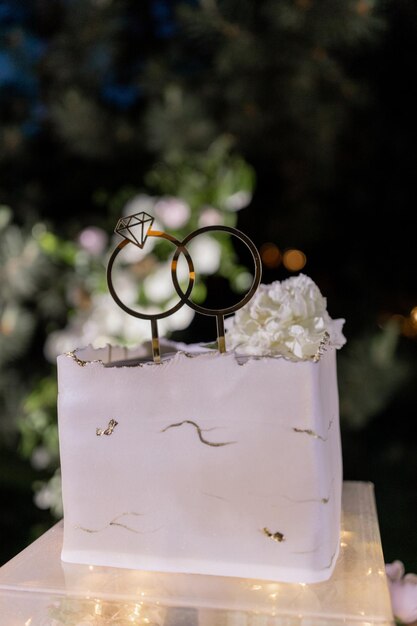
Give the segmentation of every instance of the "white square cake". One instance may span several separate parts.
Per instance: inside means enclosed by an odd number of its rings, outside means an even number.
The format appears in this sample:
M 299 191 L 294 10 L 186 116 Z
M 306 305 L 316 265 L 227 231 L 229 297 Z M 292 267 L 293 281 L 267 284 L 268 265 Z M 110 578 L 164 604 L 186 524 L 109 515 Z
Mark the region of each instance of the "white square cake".
M 341 503 L 342 472 L 335 348 L 330 344 L 319 359 L 293 361 L 286 358 L 239 356 L 233 351 L 229 353 L 180 351 L 164 357 L 161 364 L 139 361 L 144 348 L 130 351 L 127 360 L 122 348 L 112 348 L 110 363 L 108 349 L 89 348 L 58 357 L 59 404 L 59 431 L 64 511 L 64 541 L 62 553 L 63 561 L 147 570 L 245 577 L 280 581 L 313 583 L 329 579 L 338 556 Z

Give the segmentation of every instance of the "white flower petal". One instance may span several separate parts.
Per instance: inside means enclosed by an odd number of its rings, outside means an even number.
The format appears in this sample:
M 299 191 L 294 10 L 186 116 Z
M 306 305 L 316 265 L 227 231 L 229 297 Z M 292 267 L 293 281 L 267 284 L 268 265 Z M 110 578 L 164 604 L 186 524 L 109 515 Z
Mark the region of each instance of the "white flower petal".
M 262 284 L 251 301 L 227 321 L 227 345 L 243 354 L 259 355 L 282 356 L 295 360 L 311 359 L 315 356 L 327 332 L 330 337 L 330 344 L 337 348 L 341 347 L 346 341 L 342 333 L 343 320 L 332 320 L 326 310 L 326 301 L 313 281 L 301 273 L 282 282 L 276 281 L 268 285 Z

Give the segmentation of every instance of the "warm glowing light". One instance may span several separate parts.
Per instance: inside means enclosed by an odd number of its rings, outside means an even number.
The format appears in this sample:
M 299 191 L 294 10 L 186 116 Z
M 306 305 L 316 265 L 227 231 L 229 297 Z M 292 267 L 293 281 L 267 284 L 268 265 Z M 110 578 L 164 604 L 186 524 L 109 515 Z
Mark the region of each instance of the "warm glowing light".
M 372 567 L 369 567 L 366 573 L 367 576 L 371 575 L 373 571 Z
M 32 622 L 32 617 L 30 618 L 25 622 L 24 626 L 30 626 Z
M 96 600 L 94 609 L 94 613 L 99 616 L 102 615 L 102 606 L 100 601 L 98 600 Z
M 345 542 L 341 542 L 340 545 L 342 548 L 346 548 L 348 544 Z
M 401 331 L 404 336 L 411 338 L 413 338 L 417 336 L 417 322 L 416 324 L 411 316 L 407 318 L 405 318 L 405 319 L 402 326 Z
M 283 258 L 283 262 L 286 268 L 291 271 L 298 271 L 302 269 L 306 264 L 307 259 L 305 254 L 301 251 L 296 249 L 289 249 L 284 252 Z
M 299 583 L 301 587 L 304 587 L 302 588 L 306 587 L 306 583 L 300 582 L 302 583 Z
M 405 319 L 403 315 L 399 314 L 393 314 L 390 319 L 392 319 L 390 320 L 397 323 L 400 325 L 402 325 Z
M 396 323 L 401 334 L 409 338 L 417 338 L 417 306 L 412 308 L 408 317 L 398 313 L 393 314 L 389 316 L 389 321 L 392 323 Z
M 281 254 L 278 247 L 275 243 L 267 242 L 262 245 L 260 249 L 260 253 L 262 261 L 265 266 L 269 268 L 274 268 L 278 267 L 281 262 Z
M 252 585 L 251 590 L 256 591 L 263 589 L 262 588 L 262 586 L 260 585 Z
M 341 532 L 341 537 L 345 539 L 351 539 L 353 535 L 353 531 L 343 530 Z
M 356 11 L 359 16 L 363 17 L 368 15 L 370 11 L 371 7 L 371 5 L 369 1 L 365 0 L 359 0 L 356 5 Z
M 88 567 L 89 571 L 93 571 L 94 570 L 94 566 L 90 565 Z

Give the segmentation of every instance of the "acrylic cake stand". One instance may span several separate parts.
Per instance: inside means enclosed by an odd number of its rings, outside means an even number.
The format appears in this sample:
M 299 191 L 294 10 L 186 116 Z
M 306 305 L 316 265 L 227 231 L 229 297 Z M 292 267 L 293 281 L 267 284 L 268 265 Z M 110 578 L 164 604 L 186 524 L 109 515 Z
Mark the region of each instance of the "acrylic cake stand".
M 63 524 L 62 520 L 0 569 L 0 626 L 49 626 L 110 625 L 123 622 L 110 621 L 110 616 L 124 616 L 127 623 L 154 626 L 332 626 L 339 624 L 347 626 L 390 626 L 394 624 L 384 565 L 372 483 L 345 482 L 343 490 L 343 514 L 340 555 L 332 578 L 328 582 L 313 584 L 286 584 L 245 579 L 195 575 L 166 574 L 82 565 L 62 564 L 60 557 Z

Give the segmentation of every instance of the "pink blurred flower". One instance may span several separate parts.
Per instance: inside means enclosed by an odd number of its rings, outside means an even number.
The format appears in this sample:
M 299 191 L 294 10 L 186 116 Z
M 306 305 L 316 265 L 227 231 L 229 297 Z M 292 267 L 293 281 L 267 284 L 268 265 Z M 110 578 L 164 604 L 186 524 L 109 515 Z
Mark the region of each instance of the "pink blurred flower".
M 221 213 L 216 209 L 212 207 L 208 206 L 203 208 L 199 218 L 199 226 L 202 227 L 211 226 L 222 225 L 224 221 Z
M 174 197 L 164 197 L 157 201 L 154 207 L 154 211 L 156 215 L 163 223 L 167 228 L 177 229 L 183 227 L 187 222 L 191 214 L 190 206 L 181 199 Z
M 93 226 L 85 228 L 81 231 L 78 237 L 78 241 L 81 247 L 86 251 L 93 256 L 98 256 L 103 253 L 108 241 L 108 237 L 105 231 L 100 228 Z
M 393 614 L 397 618 L 406 624 L 412 623 L 417 620 L 417 575 L 410 573 L 404 576 L 404 564 L 397 560 L 385 566 L 390 591 Z

